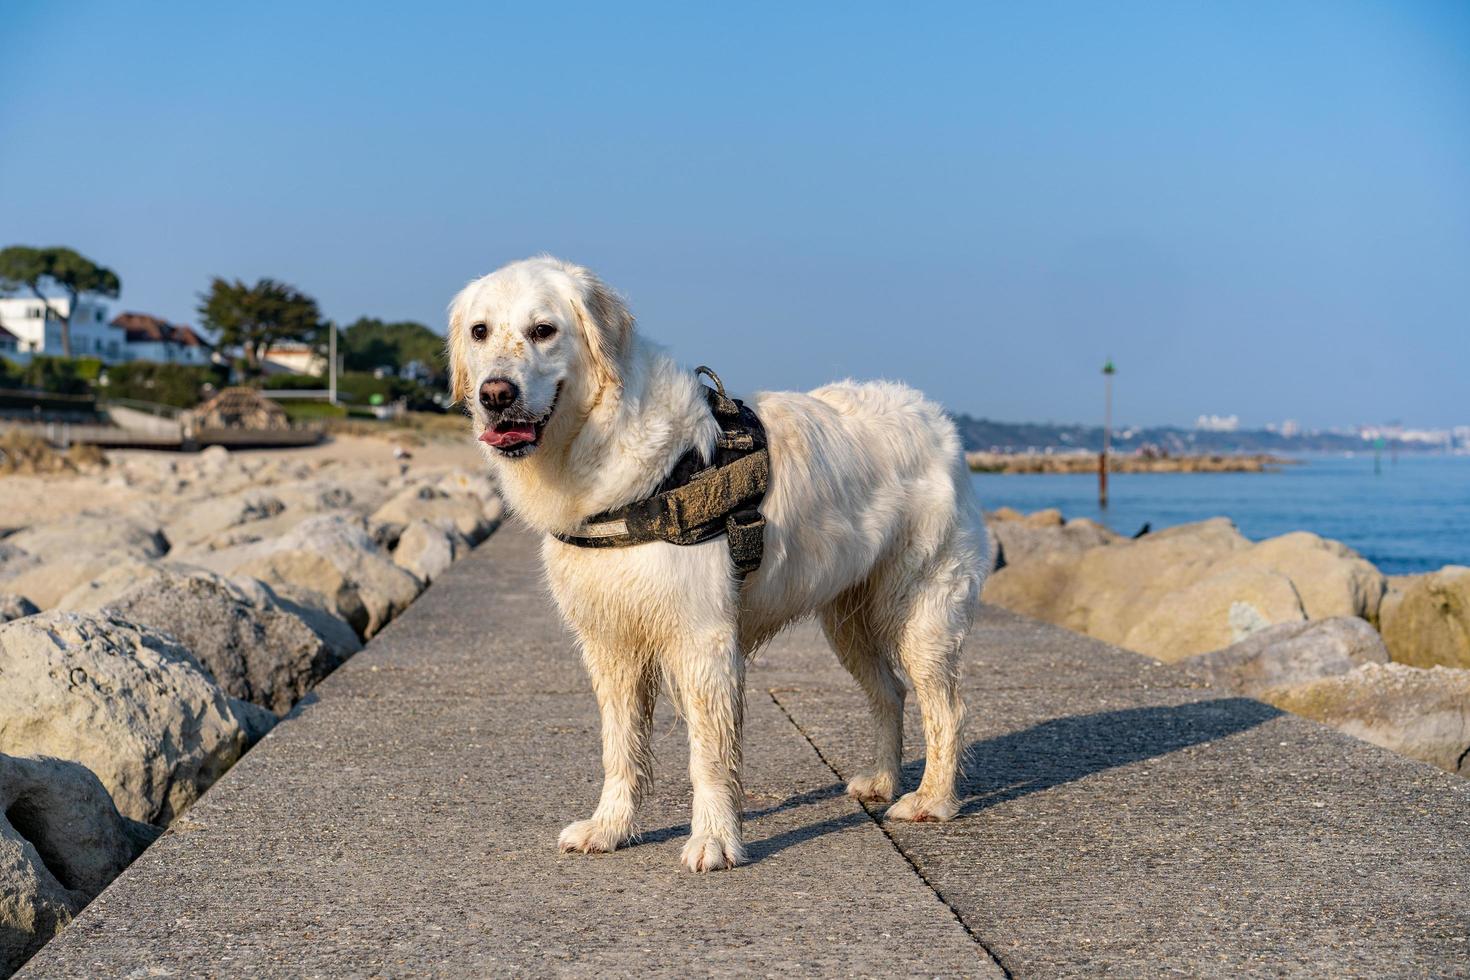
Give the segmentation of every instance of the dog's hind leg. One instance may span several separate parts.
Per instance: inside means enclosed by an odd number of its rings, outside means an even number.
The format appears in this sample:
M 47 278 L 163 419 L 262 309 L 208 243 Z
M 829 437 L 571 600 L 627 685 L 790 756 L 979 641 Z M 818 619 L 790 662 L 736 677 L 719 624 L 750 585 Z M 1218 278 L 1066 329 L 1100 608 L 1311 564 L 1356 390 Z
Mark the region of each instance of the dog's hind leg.
M 632 837 L 636 809 L 651 777 L 650 733 L 658 689 L 658 676 L 654 665 L 645 658 L 633 658 L 621 652 L 587 646 L 583 651 L 600 708 L 604 779 L 600 800 L 591 818 L 572 823 L 563 829 L 558 840 L 562 852 L 600 853 L 613 851 Z
M 690 738 L 690 776 L 693 789 L 691 835 L 682 852 L 682 863 L 691 871 L 725 870 L 747 861 L 741 831 L 743 792 L 740 779 L 744 701 L 745 660 L 732 633 L 728 637 L 692 639 L 681 649 L 673 653 L 668 669 L 682 703 Z
M 867 610 L 868 591 L 861 587 L 844 594 L 821 610 L 821 621 L 826 635 L 840 661 L 859 683 L 869 700 L 874 724 L 874 767 L 871 773 L 855 775 L 847 787 L 848 794 L 861 802 L 890 803 L 901 787 L 904 687 L 893 666 L 890 654 L 879 642 L 872 630 Z
M 976 582 L 962 569 L 937 572 L 917 588 L 900 607 L 905 615 L 898 629 L 897 645 L 901 662 L 912 683 L 922 714 L 926 748 L 925 769 L 919 788 L 901 797 L 885 814 L 890 819 L 920 821 L 947 821 L 955 816 L 960 808 L 955 786 L 960 759 L 964 708 L 958 689 L 961 644 L 971 622 Z

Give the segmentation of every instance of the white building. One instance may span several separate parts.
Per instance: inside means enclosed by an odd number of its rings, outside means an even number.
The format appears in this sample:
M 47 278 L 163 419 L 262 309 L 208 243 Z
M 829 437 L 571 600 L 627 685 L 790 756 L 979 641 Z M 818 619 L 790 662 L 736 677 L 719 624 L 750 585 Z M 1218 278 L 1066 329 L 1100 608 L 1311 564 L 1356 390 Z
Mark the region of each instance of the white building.
M 1195 430 L 1214 432 L 1231 432 L 1238 431 L 1240 423 L 1238 416 L 1233 414 L 1227 416 L 1213 415 L 1200 415 L 1195 422 Z
M 172 324 L 160 318 L 145 314 L 130 312 L 119 315 L 112 321 L 113 325 L 121 328 L 125 335 L 125 353 L 128 360 L 191 365 L 204 365 L 210 363 L 211 349 L 208 343 L 189 326 Z
M 34 297 L 0 297 L 0 325 L 17 337 L 17 346 L 14 356 L 23 361 L 37 355 L 58 356 L 62 355 L 61 316 L 70 311 L 71 303 L 68 297 L 50 297 L 45 302 Z M 104 305 L 83 299 L 70 319 L 71 353 L 77 357 L 95 357 L 109 363 L 126 359 L 124 330 L 108 322 Z
M 13 358 L 18 350 L 18 338 L 12 333 L 2 326 L 0 326 L 0 357 Z
M 282 341 L 272 345 L 263 354 L 261 367 L 266 375 L 289 373 L 319 377 L 325 374 L 328 360 L 309 344 L 292 341 Z

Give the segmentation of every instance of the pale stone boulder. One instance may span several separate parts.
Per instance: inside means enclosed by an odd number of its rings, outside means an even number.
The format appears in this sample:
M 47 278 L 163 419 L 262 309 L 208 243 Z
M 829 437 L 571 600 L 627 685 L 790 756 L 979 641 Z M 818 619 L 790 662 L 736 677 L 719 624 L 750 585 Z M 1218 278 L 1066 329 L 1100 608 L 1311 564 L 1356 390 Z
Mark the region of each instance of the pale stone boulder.
M 421 589 L 420 579 L 398 567 L 357 522 L 336 514 L 309 518 L 279 538 L 191 557 L 201 565 L 224 574 L 242 575 L 320 595 L 326 610 L 344 619 L 363 639 L 372 636 L 411 603 Z
M 1300 531 L 1264 540 L 1224 559 L 1215 571 L 1255 568 L 1271 571 L 1289 578 L 1296 589 L 1308 619 L 1320 619 L 1339 616 L 1355 616 L 1371 621 L 1376 621 L 1387 580 L 1377 568 L 1340 542 L 1324 539 L 1313 533 Z
M 8 976 L 87 904 L 157 836 L 158 829 L 120 816 L 105 788 L 91 771 L 78 763 L 52 758 L 20 758 L 0 754 L 0 976 Z
M 476 545 L 490 533 L 491 525 L 484 513 L 485 504 L 481 499 L 470 494 L 450 494 L 429 485 L 404 489 L 372 514 L 369 524 L 406 527 L 415 521 L 424 521 L 448 531 L 457 533 Z
M 78 584 L 49 607 L 54 610 L 80 612 L 98 612 L 141 583 L 160 577 L 171 578 L 195 573 L 210 574 L 204 570 L 184 563 L 169 560 L 165 562 L 142 562 L 130 561 L 103 567 L 96 576 Z
M 164 826 L 186 808 L 239 758 L 254 738 L 275 722 L 270 712 L 224 694 L 187 651 L 166 634 L 102 616 L 51 611 L 0 625 L 0 752 L 19 755 L 47 755 L 79 762 L 97 774 L 123 816 Z
M 1251 545 L 1226 518 L 1216 518 L 1070 554 L 1044 554 L 1020 564 L 1004 567 L 988 579 L 984 592 L 985 601 L 1120 645 L 1132 629 L 1169 594 L 1187 587 L 1210 574 L 1212 564 Z
M 1470 776 L 1470 670 L 1438 666 L 1427 669 L 1396 663 L 1371 663 L 1339 676 L 1324 678 L 1305 685 L 1271 691 L 1265 699 L 1280 708 L 1323 722 L 1348 734 L 1463 776 Z
M 1388 663 L 1388 651 L 1378 633 L 1365 620 L 1344 616 L 1321 620 L 1284 623 L 1262 629 L 1226 648 L 1184 659 L 1179 665 L 1203 674 L 1211 684 L 1252 697 L 1259 697 L 1272 690 L 1301 685 L 1325 677 L 1345 674 L 1367 663 Z
M 1390 618 L 1408 590 L 1415 586 L 1420 580 L 1435 573 L 1429 573 L 1386 576 L 1386 590 L 1380 604 L 1378 620 L 1380 627 Z
M 330 647 L 306 622 L 270 601 L 255 602 L 230 582 L 205 570 L 190 574 L 162 571 L 108 600 L 104 612 L 119 619 L 167 633 L 189 650 L 224 692 L 282 715 L 345 658 Z
M 473 495 L 485 504 L 498 503 L 499 497 L 494 481 L 487 472 L 475 473 L 459 468 L 455 468 L 442 475 L 434 484 L 437 489 L 449 495 Z
M 10 544 L 5 539 L 0 539 L 0 582 L 7 582 L 23 572 L 40 564 L 40 559 Z
M 327 602 L 320 594 L 287 585 L 278 584 L 274 587 L 254 578 L 239 576 L 230 580 L 233 587 L 255 605 L 279 608 L 304 622 L 323 642 L 332 656 L 339 661 L 344 661 L 362 649 L 363 644 L 350 625 L 342 618 L 326 610 Z
M 158 559 L 134 557 L 125 552 L 82 552 L 60 556 L 45 562 L 6 582 L 6 589 L 25 596 L 42 609 L 57 609 L 73 594 L 86 590 L 90 583 L 101 580 L 117 581 L 130 579 L 134 581 L 147 577 L 164 567 Z
M 989 531 L 996 543 L 995 568 L 1021 564 L 1047 554 L 1075 555 L 1083 551 L 1122 540 L 1120 536 L 1106 527 L 1084 518 L 1063 522 L 1059 510 L 1038 512 L 1020 519 L 992 519 L 987 522 Z
M 265 490 L 251 489 L 238 493 L 213 497 L 183 505 L 178 515 L 165 524 L 164 530 L 168 540 L 176 546 L 192 545 L 215 537 L 226 531 L 276 516 L 285 509 L 285 504 L 279 497 Z
M 37 525 L 19 531 L 7 538 L 5 543 L 46 561 L 112 552 L 142 559 L 159 558 L 169 550 L 169 544 L 160 526 L 137 518 L 113 513 L 109 514 L 83 514 L 66 520 Z
M 1470 669 L 1470 566 L 1447 566 L 1436 572 L 1414 577 L 1385 608 L 1381 617 L 1381 629 L 1394 662 L 1420 667 L 1444 666 Z
M 68 520 L 32 526 L 9 536 L 4 543 L 11 558 L 6 561 L 3 575 L 7 592 L 25 597 L 42 609 L 52 608 L 72 589 L 116 566 L 151 566 L 169 550 L 169 544 L 158 525 L 127 515 L 84 514 Z
M 988 523 L 1016 523 L 1034 527 L 1061 527 L 1064 523 L 1062 512 L 1056 508 L 1051 508 L 1035 511 L 1029 514 L 1023 513 L 1012 508 L 1003 506 L 985 515 Z
M 23 596 L 10 594 L 0 594 L 0 623 L 32 615 L 40 611 L 36 606 Z
M 1231 568 L 1205 577 L 1163 596 L 1124 636 L 1121 646 L 1169 662 L 1226 647 L 1267 626 L 1306 620 L 1302 603 L 1290 579 L 1274 572 L 1256 568 Z
M 410 523 L 399 536 L 393 555 L 394 562 L 426 583 L 430 583 L 437 578 L 470 547 L 469 542 L 455 532 L 422 520 L 417 520 Z
M 386 472 L 382 474 L 351 472 L 333 473 L 327 472 L 318 474 L 307 480 L 273 486 L 270 491 L 284 501 L 289 512 L 301 514 L 348 510 L 359 516 L 369 515 L 391 497 L 400 485 L 396 477 L 389 477 Z

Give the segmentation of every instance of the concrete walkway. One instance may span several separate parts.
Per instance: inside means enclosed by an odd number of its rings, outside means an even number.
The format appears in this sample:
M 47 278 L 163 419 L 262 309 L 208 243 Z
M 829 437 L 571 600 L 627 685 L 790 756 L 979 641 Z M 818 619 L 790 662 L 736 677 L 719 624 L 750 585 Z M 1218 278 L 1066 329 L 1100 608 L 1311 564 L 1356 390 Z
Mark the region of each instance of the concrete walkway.
M 450 572 L 250 754 L 28 966 L 21 976 L 668 975 L 676 974 L 1045 976 L 1082 975 L 1470 975 L 1470 783 L 1260 705 L 1191 685 L 1189 676 L 1059 629 L 988 610 L 968 646 L 970 762 L 964 816 L 949 825 L 882 825 L 842 795 L 842 779 L 865 757 L 867 724 L 858 692 L 812 629 L 792 630 L 752 670 L 747 739 L 747 840 L 755 863 L 730 873 L 698 876 L 680 871 L 677 856 L 689 820 L 683 733 L 665 706 L 657 746 L 660 781 L 644 815 L 644 843 L 608 856 L 558 856 L 554 843 L 561 825 L 590 813 L 600 781 L 596 710 L 576 656 L 542 590 L 531 536 L 508 527 Z M 916 782 L 919 733 L 910 731 L 909 784 Z

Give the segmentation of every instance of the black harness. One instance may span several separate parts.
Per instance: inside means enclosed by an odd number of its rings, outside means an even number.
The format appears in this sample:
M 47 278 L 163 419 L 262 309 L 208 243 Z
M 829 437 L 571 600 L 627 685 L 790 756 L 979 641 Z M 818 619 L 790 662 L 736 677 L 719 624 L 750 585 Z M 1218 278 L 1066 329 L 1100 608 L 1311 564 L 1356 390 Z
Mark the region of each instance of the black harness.
M 587 518 L 579 534 L 555 534 L 560 541 L 574 546 L 592 548 L 625 547 L 656 541 L 691 546 L 725 534 L 736 573 L 743 578 L 762 564 L 765 519 L 758 510 L 769 485 L 770 462 L 765 430 L 755 413 L 740 400 L 728 398 L 720 378 L 703 365 L 695 370 L 713 380 L 715 390 L 701 385 L 720 430 L 711 461 L 706 463 L 693 447 L 681 456 L 668 476 L 650 497 Z

